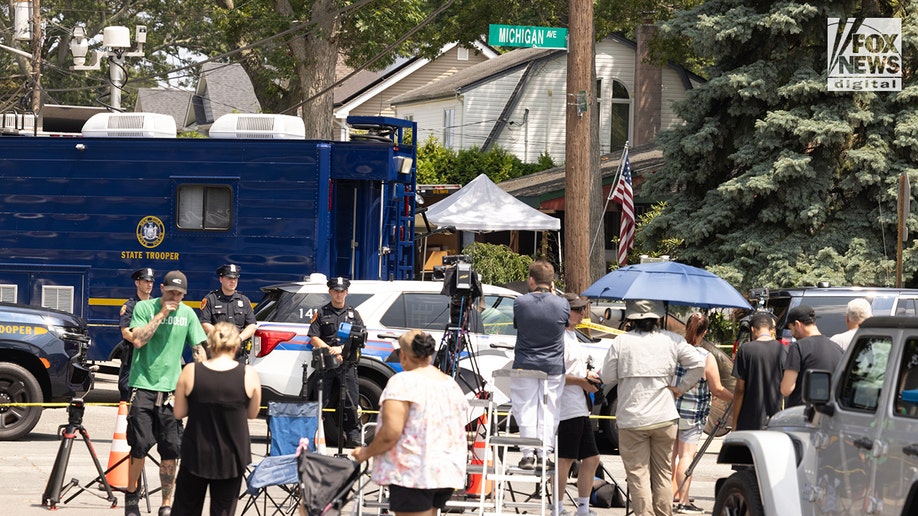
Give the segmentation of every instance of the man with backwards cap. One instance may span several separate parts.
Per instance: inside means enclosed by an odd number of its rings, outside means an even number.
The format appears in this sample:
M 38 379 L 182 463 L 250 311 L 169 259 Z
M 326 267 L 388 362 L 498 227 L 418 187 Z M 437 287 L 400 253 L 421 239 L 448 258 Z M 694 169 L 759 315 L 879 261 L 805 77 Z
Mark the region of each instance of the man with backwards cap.
M 822 335 L 815 322 L 815 310 L 809 305 L 799 305 L 789 311 L 786 321 L 786 328 L 790 330 L 795 340 L 788 347 L 783 376 L 780 387 L 782 395 L 786 397 L 785 408 L 803 404 L 802 395 L 803 371 L 814 369 L 833 371 L 841 360 L 844 352 L 840 346 L 828 337 Z
M 343 343 L 339 343 L 338 330 L 341 323 L 348 323 L 362 326 L 364 324 L 360 315 L 354 307 L 346 304 L 346 299 L 350 282 L 347 278 L 337 277 L 329 280 L 327 284 L 331 301 L 315 312 L 308 332 L 314 349 L 328 348 L 330 354 L 342 363 Z M 346 446 L 353 447 L 360 445 L 360 437 L 356 409 L 356 404 L 359 398 L 356 363 L 348 363 L 333 369 L 326 369 L 323 378 L 323 403 L 328 407 L 333 386 L 343 379 L 343 387 L 347 392 L 347 409 L 344 414 L 344 427 L 346 438 Z
M 131 448 L 128 483 L 125 495 L 125 515 L 139 516 L 139 481 L 144 465 L 146 455 L 155 443 L 161 459 L 160 472 L 162 503 L 158 516 L 170 516 L 173 492 L 180 453 L 182 424 L 173 414 L 174 393 L 182 367 L 182 356 L 185 346 L 191 347 L 195 362 L 206 358 L 203 344 L 207 337 L 194 311 L 182 302 L 187 290 L 187 278 L 178 270 L 167 272 L 161 285 L 162 296 L 139 302 L 135 305 L 131 322 L 132 340 L 134 351 L 129 383 L 132 388 L 131 405 L 128 417 L 127 440 Z
M 253 308 L 249 298 L 237 291 L 238 283 L 242 267 L 234 264 L 227 264 L 218 268 L 216 272 L 220 280 L 221 287 L 208 293 L 201 302 L 200 313 L 200 321 L 205 331 L 209 335 L 214 329 L 216 323 L 225 321 L 235 325 L 239 331 L 241 344 L 235 358 L 242 363 L 247 362 L 248 353 L 251 348 L 251 339 L 255 332 L 257 326 Z
M 121 308 L 119 324 L 123 340 L 120 344 L 121 348 L 121 353 L 118 383 L 120 401 L 129 401 L 131 396 L 131 389 L 129 385 L 129 379 L 131 363 L 133 356 L 133 348 L 130 325 L 135 304 L 139 301 L 150 299 L 154 281 L 154 271 L 150 268 L 143 268 L 132 273 L 131 277 L 134 281 L 136 290 L 135 295 L 128 299 Z
M 704 375 L 705 362 L 701 355 L 678 334 L 661 329 L 660 322 L 664 315 L 663 302 L 650 300 L 626 300 L 625 317 L 634 325 L 632 330 L 613 339 L 600 372 L 602 379 L 609 386 L 619 385 L 616 418 L 619 431 L 619 453 L 626 471 L 632 506 L 636 515 L 672 515 L 672 452 L 677 435 L 679 415 L 674 400 L 693 387 Z M 673 385 L 677 362 L 687 371 L 678 385 Z

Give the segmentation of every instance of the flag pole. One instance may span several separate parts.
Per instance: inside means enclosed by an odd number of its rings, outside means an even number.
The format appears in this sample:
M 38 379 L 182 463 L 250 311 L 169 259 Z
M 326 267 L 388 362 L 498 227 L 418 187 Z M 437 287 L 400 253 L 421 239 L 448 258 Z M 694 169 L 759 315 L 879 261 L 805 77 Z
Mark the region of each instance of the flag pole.
M 604 221 L 605 215 L 607 211 L 608 205 L 612 198 L 620 180 L 624 165 L 625 159 L 628 154 L 628 141 L 626 141 L 622 151 L 614 180 L 611 184 L 611 187 L 603 208 L 600 225 Z M 600 231 L 601 226 L 596 228 L 591 244 L 588 256 L 592 256 L 596 241 Z

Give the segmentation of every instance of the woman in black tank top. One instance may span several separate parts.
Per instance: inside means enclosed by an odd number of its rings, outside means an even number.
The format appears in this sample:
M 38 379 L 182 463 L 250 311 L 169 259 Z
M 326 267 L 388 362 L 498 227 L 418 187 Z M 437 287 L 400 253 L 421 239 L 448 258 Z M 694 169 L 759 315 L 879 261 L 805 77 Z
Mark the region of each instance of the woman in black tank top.
M 183 369 L 176 388 L 174 413 L 176 418 L 188 417 L 182 439 L 181 460 L 171 516 L 201 515 L 206 492 L 210 488 L 210 515 L 235 515 L 236 502 L 246 467 L 251 462 L 248 420 L 257 417 L 261 396 L 261 386 L 257 374 L 251 366 L 237 363 L 234 358 L 240 343 L 238 330 L 231 323 L 219 322 L 207 338 L 211 358 L 203 362 L 190 364 Z

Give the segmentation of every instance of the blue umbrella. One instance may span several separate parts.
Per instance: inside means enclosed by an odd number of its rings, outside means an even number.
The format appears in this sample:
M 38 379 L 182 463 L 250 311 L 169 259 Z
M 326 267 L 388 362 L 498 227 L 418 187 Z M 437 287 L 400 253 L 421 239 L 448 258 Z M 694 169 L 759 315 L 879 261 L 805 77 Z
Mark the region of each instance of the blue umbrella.
M 682 305 L 703 308 L 728 307 L 753 308 L 739 292 L 723 279 L 714 274 L 704 270 L 676 262 L 653 262 L 622 267 L 604 276 L 583 292 L 584 296 L 593 298 L 631 300 L 646 299 L 667 302 L 674 305 Z

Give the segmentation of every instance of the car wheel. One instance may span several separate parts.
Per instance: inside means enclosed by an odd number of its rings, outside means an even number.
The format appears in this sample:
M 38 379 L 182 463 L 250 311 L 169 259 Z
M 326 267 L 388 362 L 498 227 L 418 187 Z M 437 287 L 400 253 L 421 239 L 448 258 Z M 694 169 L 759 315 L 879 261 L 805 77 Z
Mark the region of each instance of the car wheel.
M 743 470 L 735 473 L 726 480 L 717 495 L 713 512 L 714 516 L 764 516 L 764 511 L 755 473 L 751 470 Z
M 42 393 L 39 383 L 28 370 L 16 364 L 10 363 L 0 363 L 0 402 L 15 404 L 20 403 L 26 404 L 43 402 Z M 42 412 L 42 406 L 29 406 L 27 407 L 6 407 L 0 408 L 0 440 L 15 440 L 25 436 L 35 427 L 39 420 Z
M 600 415 L 604 417 L 599 420 L 599 426 L 602 431 L 602 435 L 610 446 L 612 450 L 618 450 L 619 445 L 618 432 L 618 427 L 614 418 L 617 407 L 617 387 L 610 391 L 600 409 Z
M 365 424 L 377 420 L 377 413 L 379 409 L 380 399 L 382 392 L 382 387 L 369 378 L 358 377 L 359 401 L 359 405 L 363 411 L 371 411 L 374 413 L 364 413 L 361 418 L 361 424 Z

